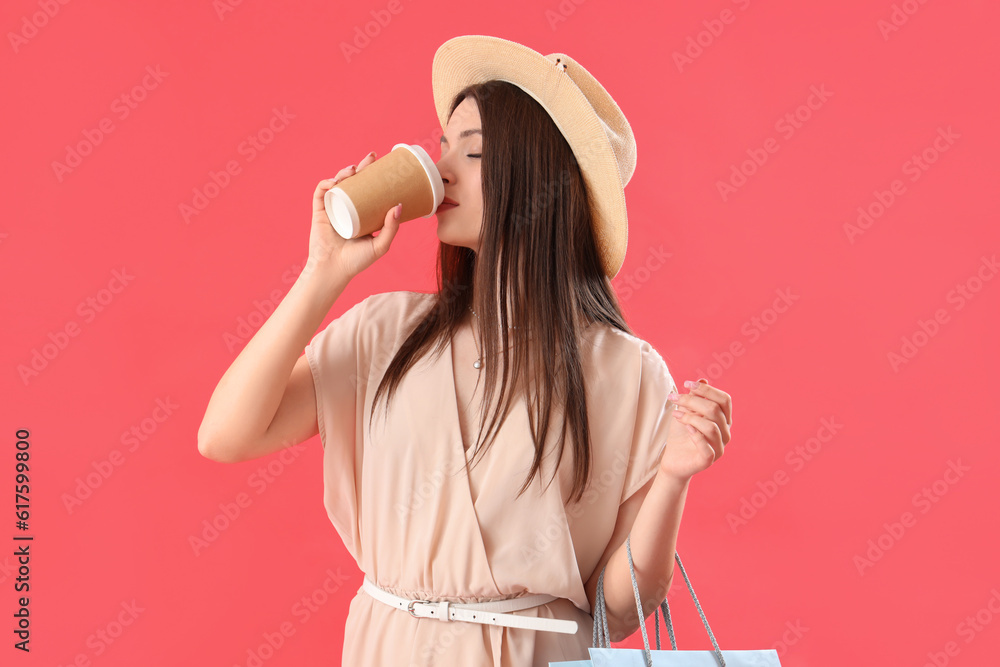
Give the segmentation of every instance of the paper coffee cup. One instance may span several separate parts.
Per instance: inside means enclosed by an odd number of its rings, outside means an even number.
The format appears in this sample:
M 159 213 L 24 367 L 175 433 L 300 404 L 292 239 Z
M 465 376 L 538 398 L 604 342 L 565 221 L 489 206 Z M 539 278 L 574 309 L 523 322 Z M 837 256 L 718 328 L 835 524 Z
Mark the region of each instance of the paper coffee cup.
M 391 151 L 327 191 L 324 202 L 327 214 L 335 230 L 345 239 L 357 238 L 381 229 L 387 212 L 398 203 L 403 202 L 399 223 L 420 217 L 431 217 L 444 198 L 444 184 L 435 164 L 426 151 L 420 145 L 395 144 Z

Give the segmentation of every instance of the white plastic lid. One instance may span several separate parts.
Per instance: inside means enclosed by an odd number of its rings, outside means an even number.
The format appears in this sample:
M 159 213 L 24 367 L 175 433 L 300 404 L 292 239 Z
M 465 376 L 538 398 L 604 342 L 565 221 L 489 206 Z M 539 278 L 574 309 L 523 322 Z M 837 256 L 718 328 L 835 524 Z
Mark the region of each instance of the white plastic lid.
M 360 232 L 360 218 L 354 205 L 344 191 L 337 186 L 327 191 L 324 199 L 326 211 L 332 225 L 339 235 L 347 240 L 353 238 Z

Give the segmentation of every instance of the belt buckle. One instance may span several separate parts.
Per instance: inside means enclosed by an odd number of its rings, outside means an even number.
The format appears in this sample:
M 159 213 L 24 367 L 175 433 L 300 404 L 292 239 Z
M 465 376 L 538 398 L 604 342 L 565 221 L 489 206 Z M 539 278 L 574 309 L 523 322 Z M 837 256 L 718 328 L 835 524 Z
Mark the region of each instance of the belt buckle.
M 407 605 L 406 611 L 414 618 L 423 618 L 416 615 L 413 610 L 413 605 L 417 603 L 431 603 L 427 600 L 410 600 Z

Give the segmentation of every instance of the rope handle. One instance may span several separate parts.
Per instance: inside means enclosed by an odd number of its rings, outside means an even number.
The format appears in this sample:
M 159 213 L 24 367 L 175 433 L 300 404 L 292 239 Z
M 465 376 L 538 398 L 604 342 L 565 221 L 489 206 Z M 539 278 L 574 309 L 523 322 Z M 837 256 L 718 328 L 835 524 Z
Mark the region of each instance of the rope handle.
M 606 564 L 599 576 L 596 593 L 596 605 L 594 619 L 593 644 L 595 648 L 611 648 L 603 581 Z M 638 615 L 641 620 L 639 626 L 642 633 L 644 647 L 643 652 L 646 667 L 652 667 L 652 656 L 650 650 L 640 596 L 634 570 L 634 565 L 631 552 L 629 535 L 626 540 L 626 547 L 633 590 L 636 600 Z M 725 660 L 708 623 L 679 556 L 675 549 L 675 559 L 694 601 L 704 626 L 707 631 L 713 646 L 715 655 L 721 667 L 725 667 Z M 667 599 L 665 598 L 654 611 L 654 617 L 656 633 L 656 650 L 660 650 L 659 609 L 663 610 L 664 621 L 670 638 L 672 650 L 677 650 L 677 646 Z

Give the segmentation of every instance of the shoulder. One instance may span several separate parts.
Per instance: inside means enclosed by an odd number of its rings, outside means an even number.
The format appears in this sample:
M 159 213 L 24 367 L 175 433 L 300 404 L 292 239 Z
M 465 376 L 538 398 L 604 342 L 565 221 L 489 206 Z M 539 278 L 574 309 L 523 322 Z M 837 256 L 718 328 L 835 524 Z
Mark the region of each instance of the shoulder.
M 329 359 L 355 359 L 361 367 L 397 348 L 402 341 L 436 301 L 436 295 L 410 291 L 395 291 L 372 294 L 356 302 L 317 333 L 306 347 L 306 353 L 318 358 Z
M 663 357 L 653 344 L 642 338 L 606 324 L 596 324 L 588 328 L 584 338 L 590 342 L 581 349 L 581 357 L 588 370 L 589 377 L 601 385 L 603 389 L 621 397 L 632 396 L 636 398 L 664 395 L 677 386 Z
M 395 291 L 372 294 L 346 308 L 342 314 L 334 318 L 318 335 L 323 337 L 338 336 L 357 336 L 362 342 L 381 338 L 389 334 L 394 334 L 413 319 L 423 315 L 435 301 L 436 295 L 410 291 Z
M 352 309 L 356 311 L 353 315 L 356 320 L 362 345 L 369 346 L 395 345 L 401 338 L 406 336 L 429 311 L 437 301 L 437 294 L 432 294 L 403 290 L 372 294 L 356 304 Z
M 437 302 L 437 294 L 403 290 L 372 294 L 357 304 L 363 309 L 365 317 L 391 321 L 408 319 L 412 316 L 423 315 Z
M 609 325 L 601 323 L 592 325 L 586 331 L 585 340 L 587 340 L 595 361 L 610 363 L 616 368 L 633 370 L 643 375 L 657 375 L 669 378 L 668 366 L 659 352 L 649 341 Z
M 406 290 L 399 290 L 372 294 L 361 301 L 377 305 L 379 307 L 401 307 L 414 306 L 423 303 L 431 303 L 436 299 L 438 295 L 434 293 L 428 293 Z

